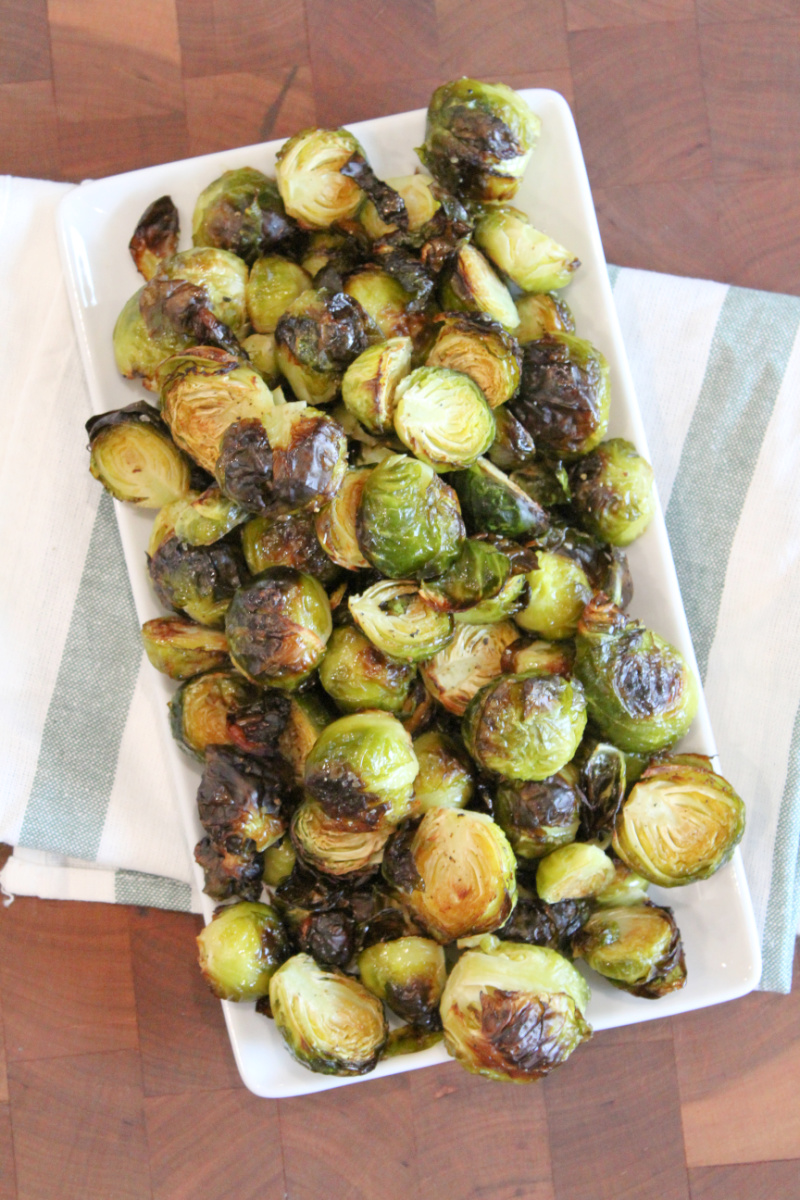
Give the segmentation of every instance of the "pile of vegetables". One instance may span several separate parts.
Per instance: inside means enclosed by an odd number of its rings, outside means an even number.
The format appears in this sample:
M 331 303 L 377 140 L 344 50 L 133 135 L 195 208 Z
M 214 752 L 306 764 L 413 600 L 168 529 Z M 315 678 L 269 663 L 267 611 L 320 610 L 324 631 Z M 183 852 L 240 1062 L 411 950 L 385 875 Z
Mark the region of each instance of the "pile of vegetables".
M 118 369 L 159 396 L 89 420 L 91 472 L 120 501 L 157 509 L 146 562 L 165 616 L 144 623 L 143 642 L 152 664 L 180 684 L 169 706 L 173 735 L 203 767 L 196 801 L 204 836 L 194 851 L 218 910 L 198 939 L 201 970 L 217 996 L 258 1005 L 297 1060 L 315 1071 L 352 1076 L 372 1070 L 382 1056 L 419 1050 L 440 1039 L 465 1068 L 498 1079 L 533 1080 L 555 1068 L 588 1036 L 589 985 L 572 963 L 578 957 L 618 988 L 653 1000 L 685 984 L 685 957 L 672 911 L 647 899 L 650 883 L 669 888 L 706 878 L 728 861 L 744 830 L 743 802 L 703 756 L 671 752 L 695 718 L 699 684 L 678 651 L 626 612 L 633 589 L 624 548 L 645 531 L 655 509 L 652 469 L 627 440 L 608 437 L 609 369 L 601 351 L 579 335 L 562 294 L 580 263 L 511 204 L 538 137 L 540 121 L 509 87 L 461 79 L 435 90 L 419 157 L 427 172 L 380 181 L 348 130 L 305 129 L 280 148 L 274 180 L 252 167 L 227 172 L 202 191 L 193 213 L 191 250 L 178 251 L 179 215 L 167 196 L 144 212 L 130 246 L 145 283 L 122 309 L 112 339 Z

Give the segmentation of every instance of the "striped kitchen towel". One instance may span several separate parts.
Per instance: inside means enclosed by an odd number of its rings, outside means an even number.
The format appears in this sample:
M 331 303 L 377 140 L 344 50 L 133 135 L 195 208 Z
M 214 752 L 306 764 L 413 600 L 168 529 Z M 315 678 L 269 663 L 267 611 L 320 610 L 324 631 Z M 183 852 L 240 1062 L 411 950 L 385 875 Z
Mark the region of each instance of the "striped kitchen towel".
M 81 422 L 90 414 L 56 251 L 54 213 L 64 185 L 0 180 L 0 325 L 10 342 L 3 362 L 8 385 L 0 417 L 0 545 L 7 581 L 2 595 L 3 681 L 0 697 L 0 839 L 19 847 L 0 876 L 7 892 L 115 901 L 198 910 L 187 850 L 162 753 L 142 753 L 142 746 L 165 748 L 166 723 L 150 704 L 136 619 L 111 501 L 88 476 Z M 789 991 L 800 898 L 800 624 L 794 618 L 793 598 L 800 588 L 800 299 L 700 281 L 611 267 L 614 292 L 724 772 L 749 803 L 743 853 L 763 949 L 762 989 Z

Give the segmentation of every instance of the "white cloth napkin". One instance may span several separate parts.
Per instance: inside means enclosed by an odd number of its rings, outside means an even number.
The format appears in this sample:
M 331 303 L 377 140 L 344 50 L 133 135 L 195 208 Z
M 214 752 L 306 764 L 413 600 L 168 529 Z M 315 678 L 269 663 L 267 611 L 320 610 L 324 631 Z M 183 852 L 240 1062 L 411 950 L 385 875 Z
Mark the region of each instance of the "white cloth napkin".
M 111 503 L 88 473 L 82 423 L 90 413 L 58 259 L 53 216 L 67 186 L 8 178 L 0 180 L 0 328 L 6 340 L 6 388 L 0 410 L 0 559 L 6 570 L 0 610 L 4 669 L 0 686 L 0 839 L 19 847 L 0 876 L 6 892 L 148 904 L 197 910 L 190 863 L 164 760 L 166 723 L 143 691 L 144 660 Z M 723 768 L 749 806 L 743 852 L 764 954 L 763 988 L 788 991 L 800 897 L 800 629 L 794 599 L 800 592 L 800 299 L 614 267 L 610 273 Z M 140 753 L 142 745 L 159 747 L 163 753 Z

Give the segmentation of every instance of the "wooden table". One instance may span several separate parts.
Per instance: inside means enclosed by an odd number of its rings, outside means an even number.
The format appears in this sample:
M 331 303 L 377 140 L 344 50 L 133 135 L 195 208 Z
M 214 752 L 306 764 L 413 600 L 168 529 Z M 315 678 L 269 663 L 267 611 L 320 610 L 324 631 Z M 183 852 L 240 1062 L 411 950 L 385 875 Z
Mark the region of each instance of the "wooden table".
M 800 986 L 791 997 L 759 995 L 699 1013 L 599 1035 L 545 1083 L 524 1088 L 488 1084 L 451 1065 L 281 1103 L 252 1098 L 238 1080 L 217 1002 L 203 988 L 194 964 L 195 917 L 152 910 L 19 899 L 0 914 L 0 1200 L 319 1200 L 443 1198 L 459 1200 L 792 1200 L 800 1195 Z M 800 5 L 794 0 L 396 0 L 392 6 L 366 0 L 105 0 L 0 0 L 0 171 L 75 180 L 289 134 L 310 123 L 334 124 L 422 106 L 437 83 L 463 73 L 559 89 L 574 105 L 609 261 L 800 294 Z

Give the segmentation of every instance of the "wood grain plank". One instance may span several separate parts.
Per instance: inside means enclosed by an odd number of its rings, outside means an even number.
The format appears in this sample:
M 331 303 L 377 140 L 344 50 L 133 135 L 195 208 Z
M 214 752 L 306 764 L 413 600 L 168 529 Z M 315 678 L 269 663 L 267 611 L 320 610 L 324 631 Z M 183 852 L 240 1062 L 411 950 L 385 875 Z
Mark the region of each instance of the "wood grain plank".
M 244 1089 L 216 1092 L 212 1098 L 196 1093 L 149 1098 L 145 1102 L 153 1200 L 263 1200 L 285 1200 L 288 1194 L 285 1188 L 277 1106 L 275 1102 L 256 1098 Z M 316 1128 L 310 1136 L 319 1137 L 322 1131 Z
M 407 1076 L 398 1076 L 376 1079 L 319 1094 L 279 1101 L 287 1194 L 293 1200 L 317 1200 L 324 1195 L 340 1200 L 360 1200 L 380 1196 L 382 1200 L 403 1200 L 423 1194 L 424 1172 L 418 1171 L 419 1163 L 414 1141 L 414 1130 Z
M 399 80 L 413 81 L 420 77 L 439 79 L 439 52 L 435 5 L 435 0 L 406 0 L 401 4 L 375 3 L 371 0 L 349 0 L 346 5 L 331 4 L 326 0 L 305 0 L 310 58 L 316 84 L 326 88 L 339 87 L 346 91 L 358 93 L 365 83 L 378 83 L 393 89 Z
M 84 178 L 97 178 L 159 163 L 173 161 L 188 157 L 189 141 L 185 115 L 181 113 L 165 113 L 159 116 L 87 121 L 58 121 L 60 175 L 64 178 L 78 181 Z
M 48 81 L 0 85 L 0 128 L 3 132 L 0 148 L 0 172 L 39 178 L 58 178 L 60 173 L 57 132 L 57 119 L 52 83 Z
M 661 1200 L 689 1200 L 689 1186 L 684 1160 L 679 1101 L 673 1046 L 667 1041 L 654 1041 L 645 1047 L 640 1044 L 606 1046 L 599 1040 L 584 1046 L 546 1080 L 545 1087 L 553 1178 L 558 1200 L 644 1200 L 655 1195 Z
M 0 911 L 0 987 L 2 991 L 8 1065 L 24 1060 L 139 1048 L 126 911 L 122 908 L 98 904 L 66 904 L 19 897 L 11 907 Z
M 795 1159 L 787 1161 L 757 1163 L 692 1169 L 689 1173 L 692 1200 L 790 1200 L 798 1194 L 798 1182 L 800 1178 L 800 1161 Z
M 796 119 L 800 105 L 800 19 L 775 21 L 760 20 L 755 37 L 753 24 L 748 21 L 700 25 L 699 34 L 710 128 L 714 173 L 717 178 L 730 178 L 769 172 L 794 172 L 800 161 L 800 122 Z
M 51 68 L 47 0 L 0 0 L 0 28 L 3 32 L 0 42 L 0 84 L 51 79 Z
M 635 1046 L 641 1047 L 641 1053 L 646 1054 L 648 1043 L 666 1041 L 672 1044 L 672 1023 L 670 1018 L 644 1020 L 636 1024 L 605 1030 L 594 1034 L 592 1045 L 607 1048 L 617 1046 L 632 1051 Z
M 728 256 L 735 259 L 738 246 L 733 244 L 729 247 L 721 232 L 718 208 L 718 195 L 713 180 L 705 179 L 592 189 L 607 261 L 615 264 L 726 281 L 732 278 L 734 267 Z
M 456 0 L 436 0 L 442 81 L 464 75 L 479 77 L 493 75 L 495 80 L 505 81 L 509 73 L 536 70 L 563 70 L 569 68 L 565 23 L 562 8 L 546 0 L 505 0 L 502 20 L 498 20 L 496 0 L 472 0 L 468 5 Z
M 566 24 L 569 31 L 634 24 L 646 24 L 663 21 L 693 20 L 695 16 L 694 0 L 565 0 Z
M 767 19 L 776 19 L 797 16 L 797 0 L 696 0 L 697 14 L 699 22 L 736 21 L 747 21 L 758 22 Z
M 0 1200 L 18 1200 L 13 1140 L 10 1109 L 7 1104 L 1 1104 L 0 1109 Z
M 630 26 L 606 30 L 581 31 L 569 34 L 570 59 L 575 89 L 575 111 L 590 179 L 596 187 L 708 178 L 711 174 L 711 157 L 695 22 L 665 22 L 658 24 L 656 37 L 651 27 Z
M 315 123 L 316 115 L 310 69 L 305 66 L 290 65 L 266 78 L 252 73 L 226 74 L 187 79 L 184 84 L 190 154 L 200 154 L 290 135 Z
M 201 976 L 197 962 L 196 936 L 203 924 L 199 917 L 150 909 L 130 909 L 131 950 L 144 1090 L 146 1097 L 167 1094 L 231 1090 L 241 1086 L 219 1002 L 211 993 Z
M 138 1056 L 129 1050 L 14 1063 L 10 1065 L 11 1107 L 18 1192 L 21 1200 L 77 1200 L 152 1200 Z
M 515 89 L 530 88 L 547 88 L 558 92 L 566 98 L 571 107 L 574 107 L 574 89 L 571 70 L 567 68 L 560 70 L 538 70 L 502 73 L 502 81 Z
M 304 6 L 296 0 L 270 0 L 268 5 L 261 0 L 237 0 L 236 4 L 227 0 L 212 0 L 213 12 L 216 73 L 234 73 L 244 70 L 256 74 L 277 70 L 281 71 L 289 64 L 308 65 L 309 57 Z
M 5 1025 L 3 1017 L 2 995 L 2 991 L 0 988 L 0 1105 L 8 1104 L 9 1098 L 7 1068 Z
M 800 296 L 800 222 L 798 218 L 798 197 L 800 193 L 800 171 L 785 175 L 773 173 L 759 179 L 719 182 L 716 187 L 718 198 L 720 233 L 730 266 L 729 275 L 731 282 L 744 286 L 786 292 Z
M 315 71 L 314 93 L 316 106 L 317 120 L 323 126 L 335 126 L 384 115 L 427 107 L 432 93 L 442 80 L 440 75 L 421 76 L 411 79 L 368 80 L 360 78 L 353 86 L 343 87 L 340 83 L 318 82 L 319 74 Z
M 430 1195 L 465 1200 L 555 1200 L 551 1169 L 543 1085 L 511 1086 L 474 1076 L 455 1063 L 414 1072 L 409 1078 L 410 1101 L 416 1135 L 418 1168 Z

